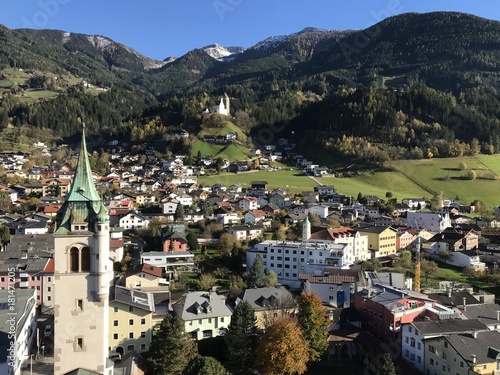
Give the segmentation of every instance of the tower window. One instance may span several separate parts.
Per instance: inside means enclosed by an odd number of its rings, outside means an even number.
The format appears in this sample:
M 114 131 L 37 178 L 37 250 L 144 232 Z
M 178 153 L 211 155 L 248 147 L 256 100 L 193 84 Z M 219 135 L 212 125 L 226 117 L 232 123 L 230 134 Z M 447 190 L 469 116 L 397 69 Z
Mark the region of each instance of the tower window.
M 70 271 L 73 272 L 78 272 L 79 270 L 79 258 L 78 249 L 74 247 L 70 249 Z
M 83 341 L 83 337 L 77 337 L 76 340 L 75 345 L 76 343 L 75 350 L 78 351 L 83 351 L 84 349 Z
M 82 272 L 89 272 L 91 267 L 90 266 L 90 249 L 87 247 L 83 247 L 81 250 Z

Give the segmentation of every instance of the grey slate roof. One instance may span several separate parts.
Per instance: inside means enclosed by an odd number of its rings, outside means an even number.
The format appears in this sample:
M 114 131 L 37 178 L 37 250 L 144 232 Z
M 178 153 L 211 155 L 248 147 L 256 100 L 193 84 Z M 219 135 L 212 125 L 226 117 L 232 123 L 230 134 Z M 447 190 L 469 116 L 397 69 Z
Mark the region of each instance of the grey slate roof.
M 154 312 L 155 310 L 154 305 L 155 307 L 154 298 L 152 293 L 143 292 L 138 290 L 130 289 L 120 286 L 115 286 L 113 293 L 110 297 L 111 301 L 115 301 L 119 302 L 145 310 Z
M 52 257 L 54 250 L 54 238 L 52 234 L 37 234 L 35 235 L 17 235 L 11 236 L 10 241 L 6 248 L 5 252 L 0 253 L 0 259 L 13 258 L 21 258 L 22 251 L 27 250 L 29 256 Z
M 401 273 L 387 272 L 365 272 L 368 278 L 372 285 L 390 286 L 394 287 L 398 289 L 406 289 L 405 282 L 405 275 Z
M 17 270 L 14 272 L 25 272 L 31 275 L 35 274 L 34 273 L 43 271 L 50 259 L 48 258 L 37 258 L 31 257 L 27 259 L 13 258 L 15 259 L 1 259 L 0 264 L 0 273 L 8 273 L 10 268 L 14 268 Z
M 256 288 L 246 289 L 239 298 L 240 300 L 249 302 L 254 311 L 268 310 L 269 308 L 273 308 L 289 307 L 288 304 L 294 304 L 294 299 L 291 293 L 284 287 L 269 287 L 265 288 Z
M 173 308 L 176 315 L 180 317 L 185 321 L 208 318 L 232 316 L 232 312 L 226 304 L 225 298 L 214 292 L 196 291 L 184 294 L 181 300 L 173 305 Z
M 494 362 L 496 358 L 494 351 L 491 351 L 490 348 L 498 348 L 500 345 L 500 332 L 496 331 L 488 331 L 484 332 L 477 332 L 477 338 L 474 338 L 472 334 L 468 333 L 456 334 L 448 336 L 447 340 L 467 362 L 470 365 L 472 365 L 472 356 L 475 355 L 477 359 L 476 364 L 482 364 Z
M 462 311 L 465 316 L 469 319 L 479 319 L 483 323 L 487 325 L 498 325 L 500 328 L 500 320 L 497 320 L 497 312 L 500 311 L 500 305 L 496 304 L 482 304 L 474 306 L 466 306 L 466 310 L 463 310 L 463 306 L 458 306 Z M 500 340 L 499 343 L 497 346 L 500 346 Z
M 443 293 L 437 293 L 429 294 L 428 297 L 443 305 L 448 306 L 463 306 L 463 298 L 466 298 L 466 305 L 476 305 L 480 303 L 473 295 L 466 291 L 457 291 L 452 293 L 450 298 L 446 293 L 442 294 Z
M 486 325 L 482 323 L 477 319 L 464 320 L 462 319 L 449 319 L 451 320 L 424 321 L 410 323 L 424 336 L 429 335 L 454 334 L 475 330 L 478 331 L 487 330 Z
M 16 331 L 16 340 L 18 337 L 17 329 L 24 326 L 28 317 L 28 315 L 24 313 L 31 310 L 36 302 L 36 294 L 34 289 L 16 289 L 15 294 L 16 302 L 12 305 L 6 305 L 9 296 L 9 292 L 6 288 L 0 291 L 0 363 L 6 363 L 7 359 L 8 348 L 9 348 L 11 339 L 9 337 L 10 327 L 9 318 L 15 318 L 17 328 Z M 14 311 L 10 310 L 10 306 L 14 307 Z

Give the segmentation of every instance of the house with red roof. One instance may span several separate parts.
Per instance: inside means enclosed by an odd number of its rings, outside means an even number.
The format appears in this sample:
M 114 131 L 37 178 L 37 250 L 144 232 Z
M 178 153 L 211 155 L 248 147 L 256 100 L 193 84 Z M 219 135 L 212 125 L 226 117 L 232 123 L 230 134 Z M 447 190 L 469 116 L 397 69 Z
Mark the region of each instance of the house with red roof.
M 151 265 L 146 263 L 142 263 L 128 270 L 125 274 L 125 286 L 129 288 L 140 289 L 150 287 L 159 287 L 159 280 L 162 276 L 162 268 Z

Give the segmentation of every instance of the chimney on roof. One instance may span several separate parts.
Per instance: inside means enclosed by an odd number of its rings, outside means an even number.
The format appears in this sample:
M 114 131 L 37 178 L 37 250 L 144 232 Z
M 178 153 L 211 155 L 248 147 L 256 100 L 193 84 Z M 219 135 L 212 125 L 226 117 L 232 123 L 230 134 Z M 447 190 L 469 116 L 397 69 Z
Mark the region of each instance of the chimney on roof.
M 478 333 L 475 329 L 472 329 L 471 333 L 474 339 L 475 338 L 476 340 Z
M 451 298 L 452 292 L 452 290 L 451 286 L 448 286 L 447 289 L 447 294 L 448 298 Z
M 496 311 L 497 315 L 497 321 L 500 321 L 500 311 Z
M 466 297 L 463 297 L 463 311 L 466 311 Z
M 476 364 L 477 360 L 477 356 L 474 354 L 471 355 L 472 359 L 472 363 L 475 364 Z

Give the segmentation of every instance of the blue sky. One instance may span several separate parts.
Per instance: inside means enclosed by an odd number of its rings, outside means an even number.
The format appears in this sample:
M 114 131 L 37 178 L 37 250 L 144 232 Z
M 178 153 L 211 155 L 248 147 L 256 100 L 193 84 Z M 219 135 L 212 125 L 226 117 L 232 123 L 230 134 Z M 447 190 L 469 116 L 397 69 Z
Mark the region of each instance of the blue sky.
M 500 20 L 500 3 L 495 0 L 387 0 L 381 1 L 369 0 L 215 0 L 48 0 L 0 0 L 0 23 L 10 28 L 22 28 L 54 29 L 89 34 L 100 34 L 127 45 L 151 58 L 162 59 L 171 56 L 178 57 L 192 49 L 215 43 L 227 46 L 238 46 L 249 47 L 270 36 L 294 33 L 308 26 L 329 29 L 360 29 L 371 25 L 389 16 L 409 12 L 425 12 L 446 10 L 465 12 L 491 19 Z

